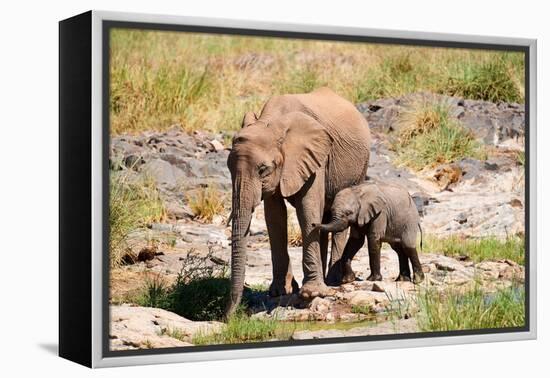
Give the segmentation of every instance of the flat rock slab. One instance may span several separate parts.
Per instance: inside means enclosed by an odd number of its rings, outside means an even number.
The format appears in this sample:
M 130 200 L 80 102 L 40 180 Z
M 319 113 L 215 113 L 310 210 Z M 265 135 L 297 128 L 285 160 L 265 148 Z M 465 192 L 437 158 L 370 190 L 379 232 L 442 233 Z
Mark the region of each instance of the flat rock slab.
M 111 305 L 110 339 L 111 350 L 118 350 L 173 347 L 190 346 L 192 338 L 195 334 L 213 332 L 219 330 L 223 323 L 217 322 L 195 322 L 163 309 L 123 305 Z M 175 334 L 178 334 L 178 338 L 171 337 Z

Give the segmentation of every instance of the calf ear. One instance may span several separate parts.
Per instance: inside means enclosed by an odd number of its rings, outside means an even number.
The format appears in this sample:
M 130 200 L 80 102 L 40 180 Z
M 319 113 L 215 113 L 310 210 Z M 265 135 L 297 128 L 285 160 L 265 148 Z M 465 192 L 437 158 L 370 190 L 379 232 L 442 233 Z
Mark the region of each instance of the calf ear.
M 242 123 L 242 128 L 246 127 L 256 122 L 258 118 L 254 112 L 248 111 L 244 116 Z
M 285 115 L 281 122 L 284 129 L 284 135 L 281 141 L 281 148 L 284 158 L 280 182 L 280 189 L 283 197 L 288 197 L 298 192 L 308 179 L 325 164 L 331 148 L 332 140 L 324 127 L 315 119 L 308 115 L 298 112 L 295 112 Z
M 363 226 L 368 223 L 387 207 L 387 204 L 382 193 L 379 188 L 373 185 L 370 187 L 363 193 L 361 195 L 359 199 L 359 209 L 357 223 L 359 226 Z

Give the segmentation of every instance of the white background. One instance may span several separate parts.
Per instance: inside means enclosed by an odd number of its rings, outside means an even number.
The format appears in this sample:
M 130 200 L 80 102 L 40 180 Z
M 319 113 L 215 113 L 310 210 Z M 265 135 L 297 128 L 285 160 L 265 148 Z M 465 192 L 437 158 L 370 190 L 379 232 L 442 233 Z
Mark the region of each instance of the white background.
M 224 376 L 247 376 L 277 377 L 281 375 L 304 376 L 363 376 L 389 377 L 398 376 L 447 377 L 480 376 L 518 377 L 547 375 L 550 352 L 548 316 L 548 260 L 544 255 L 548 243 L 540 231 L 549 229 L 541 214 L 550 211 L 545 200 L 539 196 L 538 285 L 538 320 L 539 340 L 533 341 L 378 351 L 140 367 L 92 371 L 56 357 L 57 332 L 58 160 L 58 21 L 90 9 L 109 10 L 322 24 L 423 31 L 537 38 L 539 55 L 538 126 L 539 155 L 538 194 L 549 188 L 547 173 L 550 151 L 546 144 L 550 139 L 547 130 L 549 94 L 549 50 L 545 48 L 550 39 L 548 12 L 543 1 L 496 1 L 466 0 L 454 1 L 386 0 L 353 2 L 341 0 L 328 2 L 291 0 L 251 1 L 223 0 L 177 1 L 152 0 L 98 1 L 20 1 L 3 1 L 0 16 L 0 94 L 1 98 L 0 123 L 0 223 L 0 375 L 5 377 L 37 375 L 114 377 L 123 374 L 134 377 L 169 376 L 187 377 Z

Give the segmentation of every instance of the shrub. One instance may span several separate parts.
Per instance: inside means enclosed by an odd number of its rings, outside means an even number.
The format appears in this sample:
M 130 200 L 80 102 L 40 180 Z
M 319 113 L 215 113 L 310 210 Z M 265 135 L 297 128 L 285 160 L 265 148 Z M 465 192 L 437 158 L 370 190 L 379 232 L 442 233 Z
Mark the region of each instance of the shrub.
M 418 296 L 419 311 L 417 319 L 420 329 L 424 331 L 442 331 L 515 327 L 525 325 L 525 292 L 523 286 L 513 286 L 509 288 L 499 290 L 495 293 L 486 293 L 478 285 L 473 288 L 465 292 L 461 292 L 454 289 L 447 289 L 443 292 L 437 292 L 433 289 L 428 288 L 421 291 Z
M 224 312 L 230 292 L 230 280 L 225 277 L 206 277 L 191 281 L 185 281 L 179 278 L 170 293 L 171 304 L 170 310 L 188 319 L 199 321 L 219 320 L 223 319 Z
M 131 181 L 126 173 L 111 173 L 110 186 L 110 201 L 109 218 L 110 232 L 109 236 L 110 262 L 111 266 L 119 266 L 128 248 L 128 239 L 130 234 L 137 229 L 144 227 L 153 222 L 158 222 L 163 220 L 166 216 L 166 211 L 157 189 L 153 181 L 148 179 L 136 181 Z
M 175 282 L 171 285 L 167 285 L 160 276 L 147 280 L 133 301 L 141 306 L 162 308 L 176 313 L 188 319 L 199 321 L 219 320 L 223 318 L 226 303 L 230 290 L 230 281 L 227 277 L 227 266 L 214 263 L 215 259 L 211 250 L 205 255 L 199 254 L 192 248 L 182 262 L 182 267 Z
M 230 291 L 230 280 L 227 278 L 228 274 L 226 265 L 220 265 L 213 263 L 213 252 L 211 248 L 206 255 L 200 255 L 192 248 L 182 262 L 182 267 L 175 283 L 170 289 L 169 298 L 169 310 L 179 314 L 189 319 L 201 321 L 210 320 L 222 320 L 226 304 Z
M 486 152 L 482 145 L 478 142 L 470 131 L 463 127 L 457 119 L 452 116 L 450 105 L 445 102 L 434 102 L 427 99 L 422 99 L 411 104 L 400 114 L 398 122 L 400 127 L 399 134 L 392 147 L 397 153 L 397 164 L 405 165 L 417 170 L 443 163 L 449 163 L 467 157 L 482 159 L 486 158 Z
M 222 215 L 225 211 L 225 196 L 213 186 L 208 186 L 208 187 L 200 189 L 192 195 L 188 195 L 188 199 L 189 205 L 195 217 L 202 221 L 211 222 L 215 215 Z

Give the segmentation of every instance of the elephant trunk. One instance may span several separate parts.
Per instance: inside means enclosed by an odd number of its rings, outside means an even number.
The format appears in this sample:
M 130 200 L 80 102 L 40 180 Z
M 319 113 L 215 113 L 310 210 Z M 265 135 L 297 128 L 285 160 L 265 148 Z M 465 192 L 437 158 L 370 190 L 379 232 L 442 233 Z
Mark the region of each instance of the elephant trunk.
M 344 230 L 348 227 L 348 223 L 346 220 L 340 219 L 333 219 L 330 223 L 326 224 L 322 224 L 316 225 L 316 228 L 326 232 L 339 232 Z
M 226 319 L 230 317 L 236 310 L 241 300 L 244 286 L 246 262 L 246 242 L 252 216 L 255 201 L 251 201 L 250 191 L 242 185 L 242 180 L 236 180 L 233 187 L 232 206 L 232 217 L 231 272 L 230 297 L 225 312 Z

